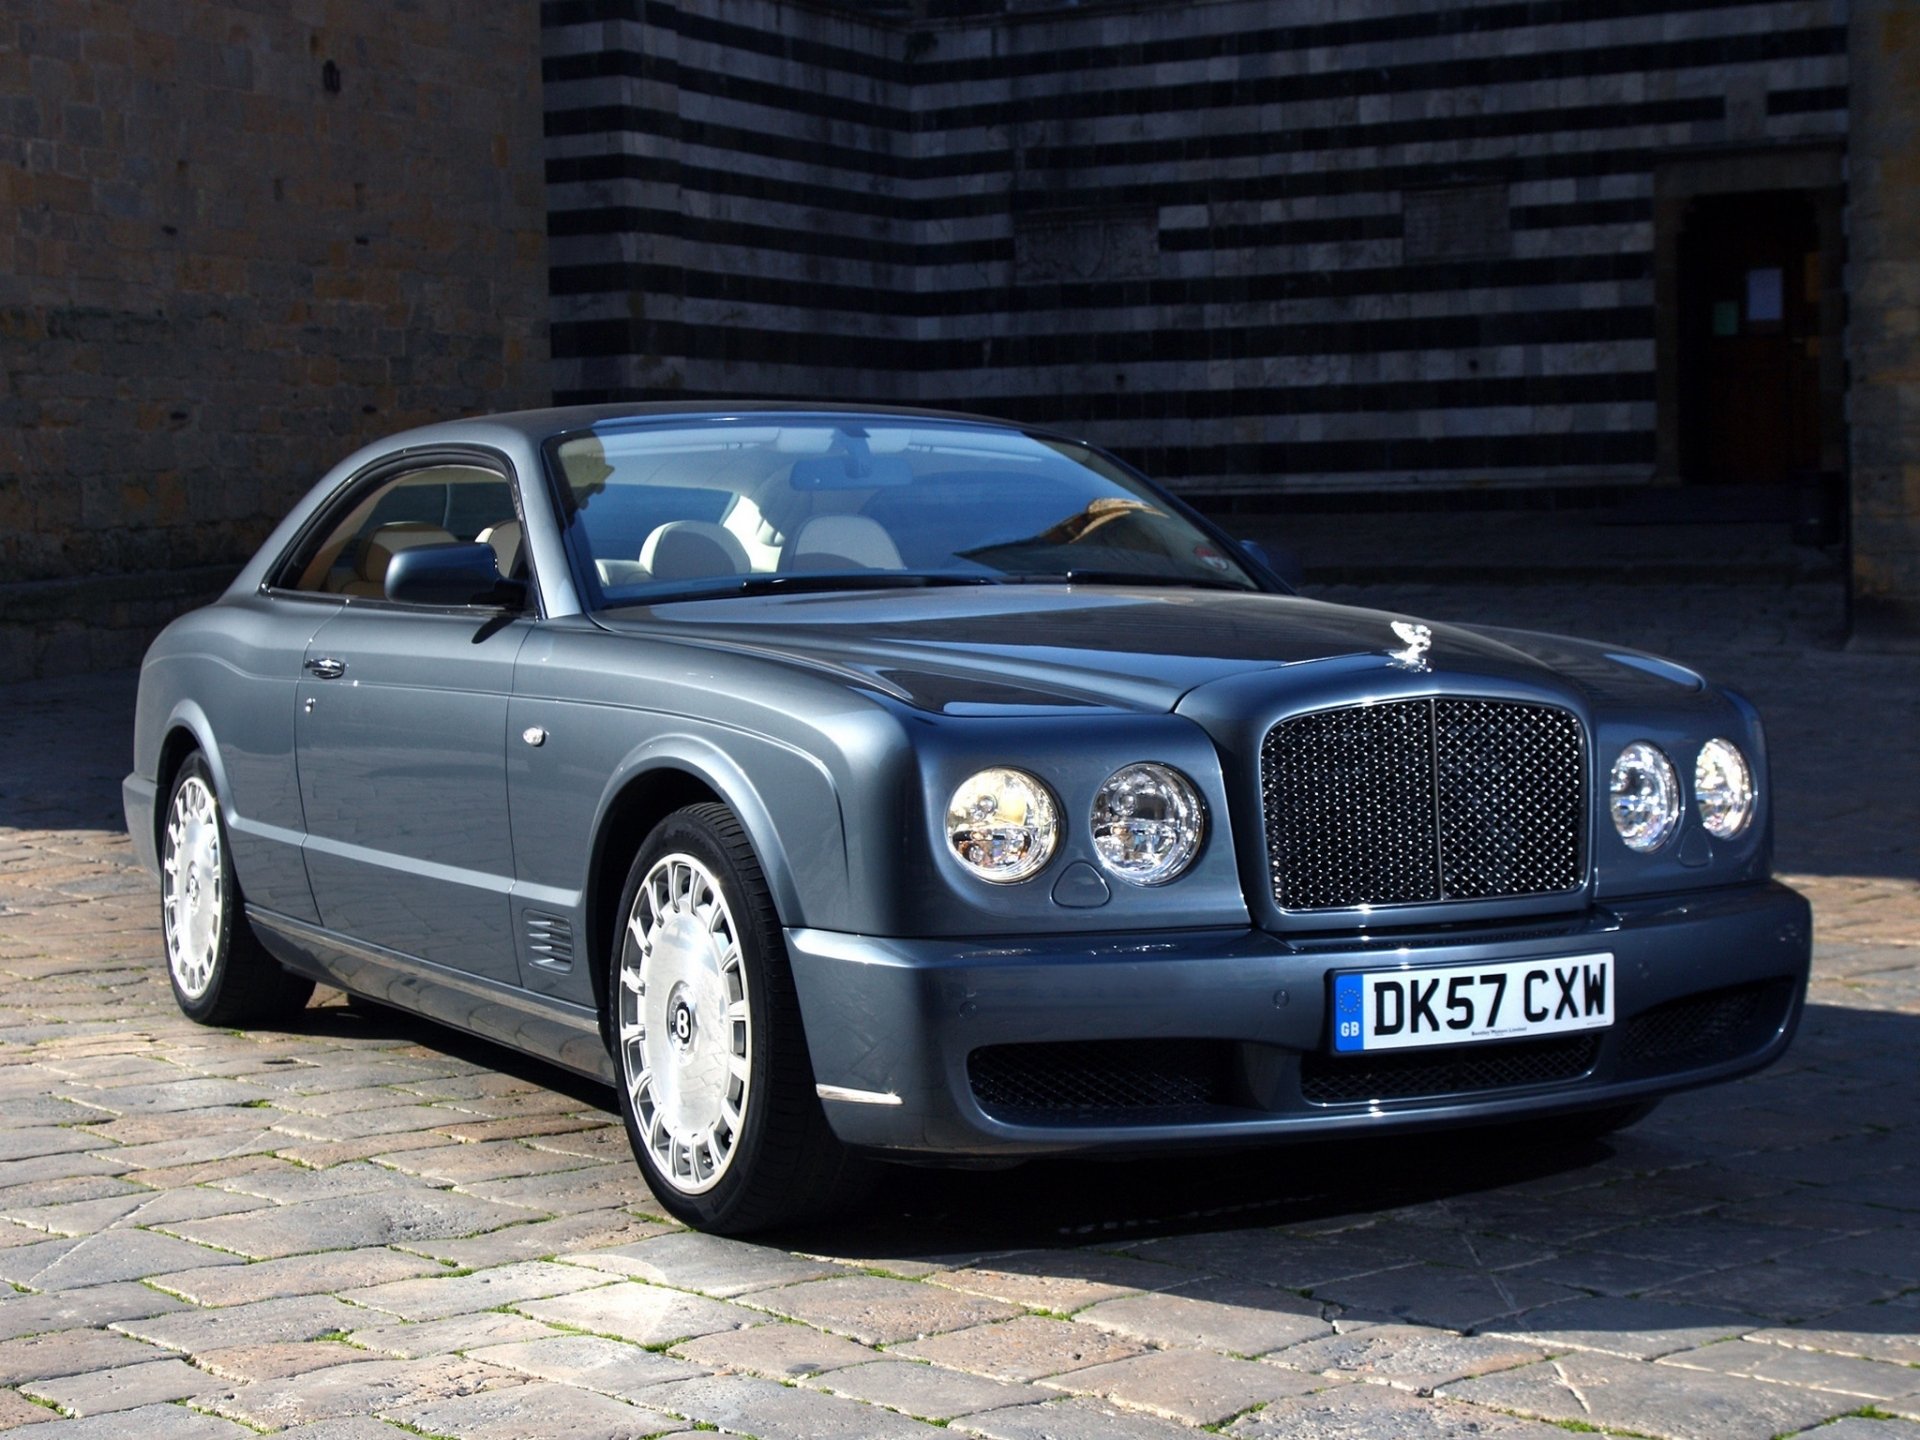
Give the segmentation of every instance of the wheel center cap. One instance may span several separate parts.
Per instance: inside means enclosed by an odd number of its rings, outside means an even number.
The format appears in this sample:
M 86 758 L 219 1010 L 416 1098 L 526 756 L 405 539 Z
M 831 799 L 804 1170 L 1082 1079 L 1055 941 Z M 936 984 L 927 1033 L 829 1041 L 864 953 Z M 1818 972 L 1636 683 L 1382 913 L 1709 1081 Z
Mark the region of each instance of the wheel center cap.
M 674 1046 L 684 1052 L 692 1047 L 695 1031 L 695 1016 L 692 1008 L 684 996 L 677 996 L 671 1004 L 668 1013 L 668 1029 Z

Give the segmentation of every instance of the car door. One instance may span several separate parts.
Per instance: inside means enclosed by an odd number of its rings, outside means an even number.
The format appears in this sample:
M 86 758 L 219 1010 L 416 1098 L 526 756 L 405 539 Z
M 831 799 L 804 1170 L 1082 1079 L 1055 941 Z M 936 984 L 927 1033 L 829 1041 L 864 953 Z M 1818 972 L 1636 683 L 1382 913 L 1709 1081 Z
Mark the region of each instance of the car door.
M 423 469 L 400 476 L 395 487 L 425 517 L 382 521 L 377 506 L 345 552 L 360 558 L 339 567 L 348 601 L 312 636 L 303 659 L 295 716 L 297 764 L 306 826 L 305 863 L 323 926 L 355 940 L 505 983 L 520 980 L 508 910 L 514 867 L 506 788 L 505 737 L 515 658 L 536 621 L 485 609 L 421 607 L 384 599 L 379 549 L 474 539 L 485 506 L 447 500 L 446 515 L 465 509 L 468 519 L 433 524 L 431 488 L 479 483 L 464 475 L 443 481 Z

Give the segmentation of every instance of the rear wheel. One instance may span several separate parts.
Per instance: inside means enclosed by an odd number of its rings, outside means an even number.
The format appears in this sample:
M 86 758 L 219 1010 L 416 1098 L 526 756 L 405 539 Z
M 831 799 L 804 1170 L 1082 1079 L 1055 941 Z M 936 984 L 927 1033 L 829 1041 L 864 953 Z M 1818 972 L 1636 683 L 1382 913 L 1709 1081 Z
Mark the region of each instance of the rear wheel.
M 744 831 L 726 807 L 707 803 L 676 811 L 654 830 L 633 861 L 621 903 L 622 926 L 612 946 L 610 985 L 615 1066 L 622 1113 L 635 1155 L 660 1205 L 681 1221 L 718 1233 L 740 1233 L 821 1214 L 853 1197 L 864 1170 L 833 1137 L 817 1098 L 781 932 L 764 878 Z
M 160 843 L 162 928 L 171 984 L 179 1007 L 189 1018 L 207 1025 L 234 1026 L 283 1018 L 304 1008 L 313 990 L 313 982 L 289 972 L 261 947 L 245 917 L 212 776 L 203 756 L 197 752 L 188 758 L 175 777 Z

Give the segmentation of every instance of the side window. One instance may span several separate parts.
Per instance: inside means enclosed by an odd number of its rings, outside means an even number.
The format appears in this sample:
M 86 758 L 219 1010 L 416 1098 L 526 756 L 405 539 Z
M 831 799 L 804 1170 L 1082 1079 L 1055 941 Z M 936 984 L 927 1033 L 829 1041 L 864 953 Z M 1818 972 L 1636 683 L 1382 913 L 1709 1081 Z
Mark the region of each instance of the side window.
M 395 552 L 415 546 L 483 541 L 493 546 L 502 576 L 525 576 L 526 568 L 520 528 L 507 479 L 496 471 L 476 466 L 444 464 L 390 474 L 338 497 L 277 571 L 273 583 L 281 589 L 372 598 L 383 596 L 386 568 Z

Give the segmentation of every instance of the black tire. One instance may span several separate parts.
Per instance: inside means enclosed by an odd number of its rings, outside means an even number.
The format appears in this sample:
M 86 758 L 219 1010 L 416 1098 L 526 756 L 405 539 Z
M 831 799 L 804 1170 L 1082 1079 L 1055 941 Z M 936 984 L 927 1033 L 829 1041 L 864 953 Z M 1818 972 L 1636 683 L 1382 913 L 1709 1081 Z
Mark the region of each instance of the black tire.
M 623 889 L 609 960 L 607 992 L 618 1101 L 636 1159 L 659 1204 L 679 1221 L 716 1234 L 739 1234 L 822 1216 L 851 1202 L 864 1188 L 870 1167 L 849 1154 L 832 1133 L 819 1103 L 778 917 L 750 841 L 731 811 L 716 803 L 677 810 L 658 825 L 638 851 Z M 644 947 L 635 929 L 652 937 Z
M 212 774 L 202 755 L 196 751 L 184 762 L 174 778 L 159 839 L 161 874 L 161 926 L 170 982 L 179 1007 L 191 1020 L 210 1026 L 235 1027 L 284 1019 L 306 1007 L 315 983 L 284 968 L 260 944 L 247 921 Z

